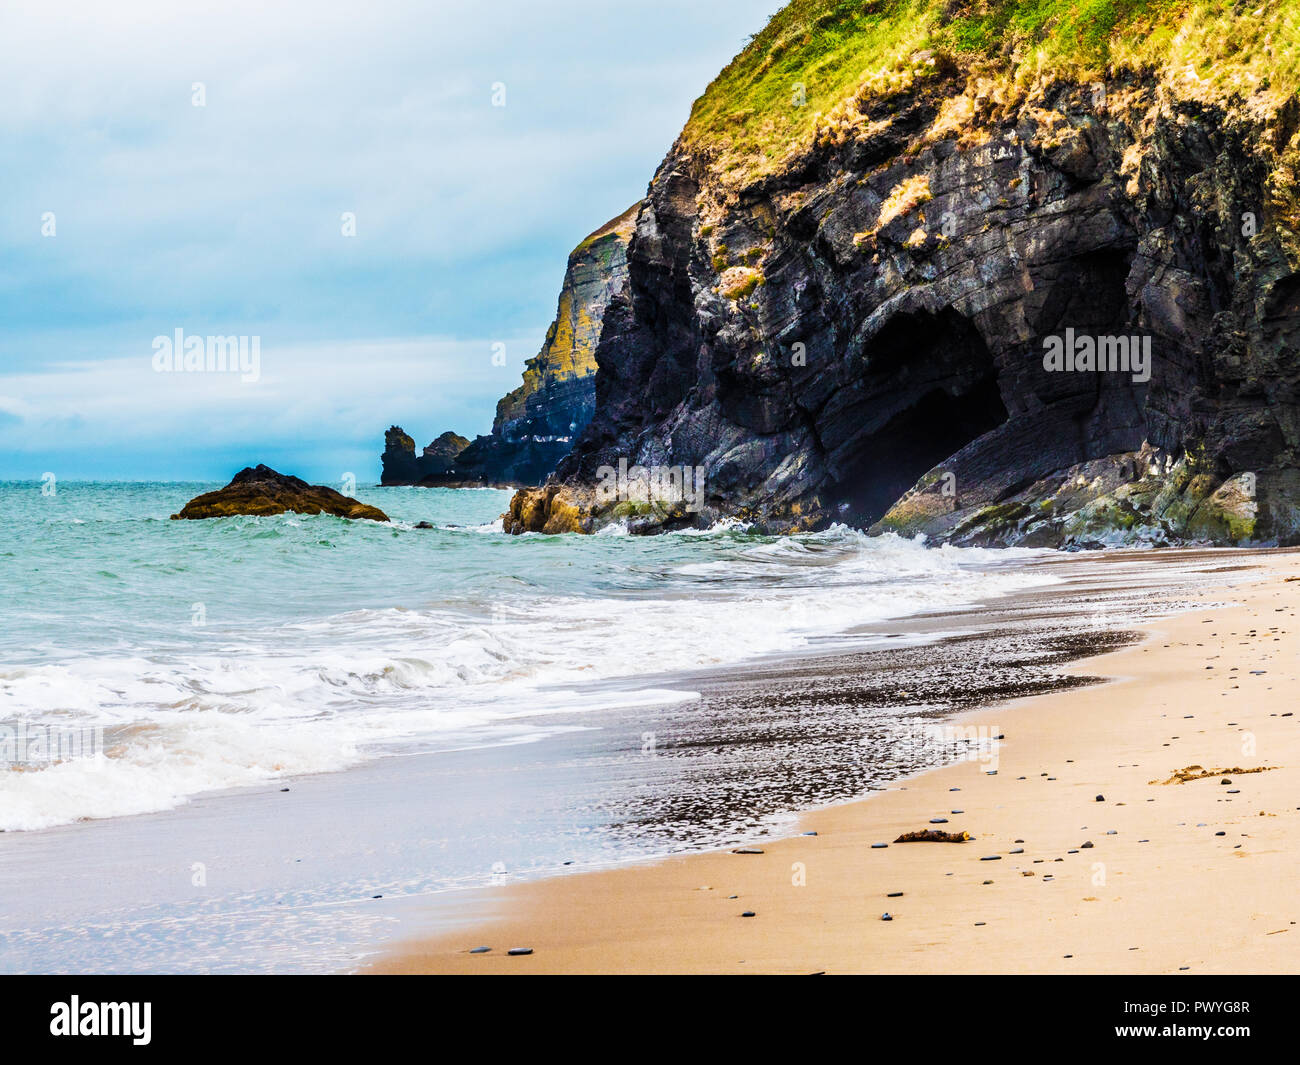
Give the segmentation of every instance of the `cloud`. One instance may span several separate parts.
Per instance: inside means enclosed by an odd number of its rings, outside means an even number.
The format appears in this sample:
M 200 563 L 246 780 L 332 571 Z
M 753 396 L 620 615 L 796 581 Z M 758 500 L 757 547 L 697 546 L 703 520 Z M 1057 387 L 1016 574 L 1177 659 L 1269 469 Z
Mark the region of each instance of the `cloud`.
M 362 407 L 335 400 L 327 389 L 352 377 L 368 418 L 386 424 L 410 409 L 429 434 L 459 414 L 459 432 L 486 432 L 495 400 L 517 381 L 464 373 L 466 353 L 502 337 L 535 348 L 553 311 L 567 252 L 582 236 L 638 199 L 704 86 L 778 5 L 777 0 L 663 0 L 602 5 L 576 0 L 464 0 L 283 3 L 9 0 L 0 47 L 0 156 L 6 159 L 6 210 L 0 214 L 0 391 L 23 426 L 0 425 L 6 442 L 28 430 L 26 457 L 54 425 L 68 448 L 116 448 L 99 461 L 127 477 L 166 447 L 200 465 L 204 436 L 169 436 L 177 421 L 202 427 L 213 395 L 196 386 L 141 379 L 130 354 L 178 327 L 197 334 L 259 334 L 276 352 L 315 352 L 315 372 L 289 378 L 283 390 L 221 397 L 221 416 L 234 425 L 245 402 L 250 433 L 287 431 L 292 418 L 362 418 Z M 331 431 L 329 421 L 302 421 L 291 430 L 310 441 Z M 506 107 L 492 107 L 492 85 L 506 86 Z M 347 361 L 365 350 L 377 357 L 362 370 Z M 342 234 L 342 213 L 355 214 L 356 236 Z M 271 419 L 266 396 L 291 404 Z M 41 235 L 49 212 L 55 235 Z M 201 82 L 204 107 L 192 106 Z
M 351 455 L 346 465 L 368 478 L 382 447 L 383 431 L 394 421 L 430 438 L 447 427 L 471 435 L 491 422 L 496 397 L 515 386 L 525 357 L 534 350 L 539 336 L 532 334 L 464 342 L 434 337 L 280 345 L 261 340 L 257 380 L 246 381 L 239 372 L 157 372 L 148 344 L 132 355 L 68 362 L 45 370 L 0 376 L 0 448 L 10 466 L 0 476 L 21 480 L 39 475 L 38 467 L 56 470 L 64 480 L 101 476 L 105 460 L 124 453 L 133 456 L 135 478 L 222 479 L 243 465 L 265 460 L 264 453 L 299 454 L 294 465 L 303 475 L 337 477 L 337 455 Z M 507 366 L 494 365 L 492 344 L 505 343 Z M 93 436 L 106 423 L 115 427 L 111 440 Z

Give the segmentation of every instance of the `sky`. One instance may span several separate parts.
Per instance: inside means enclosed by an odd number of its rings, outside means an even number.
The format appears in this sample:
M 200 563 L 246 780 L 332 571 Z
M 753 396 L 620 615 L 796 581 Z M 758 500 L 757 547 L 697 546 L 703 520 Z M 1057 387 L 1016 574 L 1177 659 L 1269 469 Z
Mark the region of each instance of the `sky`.
M 316 481 L 377 481 L 384 429 L 400 423 L 422 446 L 448 428 L 470 437 L 488 432 L 497 399 L 517 385 L 524 360 L 536 354 L 552 318 L 568 252 L 587 234 L 638 200 L 706 85 L 781 5 L 781 0 L 557 0 L 175 1 L 5 0 L 0 15 L 0 479 L 223 480 L 257 461 Z M 177 329 L 183 337 L 257 338 L 256 373 L 159 371 Z

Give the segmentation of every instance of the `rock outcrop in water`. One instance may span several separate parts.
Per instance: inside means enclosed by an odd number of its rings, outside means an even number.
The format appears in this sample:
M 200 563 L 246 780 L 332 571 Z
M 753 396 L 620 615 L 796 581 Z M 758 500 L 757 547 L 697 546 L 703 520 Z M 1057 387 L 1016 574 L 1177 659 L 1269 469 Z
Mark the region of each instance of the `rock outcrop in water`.
M 628 285 L 609 300 L 597 349 L 596 414 L 546 489 L 522 493 L 512 506 L 512 531 L 594 527 L 633 514 L 638 531 L 738 517 L 770 532 L 815 529 L 836 521 L 961 544 L 1075 546 L 1137 541 L 1300 542 L 1300 197 L 1300 103 L 1295 96 L 1295 2 L 1222 16 L 1223 24 L 1188 17 L 1167 33 L 1156 7 L 1099 34 L 1066 4 L 1040 30 L 1019 30 L 1022 4 L 935 4 L 917 17 L 909 5 L 881 1 L 851 8 L 801 0 L 783 10 L 696 104 L 691 123 L 654 176 L 627 252 Z M 704 466 L 706 503 L 692 514 L 652 498 L 611 500 L 597 490 L 619 459 L 652 469 Z M 824 62 L 836 48 L 853 52 L 841 65 Z
M 541 485 L 587 426 L 595 409 L 596 371 L 595 350 L 600 340 L 607 305 L 625 291 L 627 274 L 626 251 L 636 213 L 635 206 L 586 237 L 569 256 L 556 313 L 540 352 L 526 363 L 522 384 L 499 401 L 491 433 L 468 443 L 454 457 L 455 483 Z M 430 464 L 414 457 L 414 441 L 409 443 L 409 462 L 394 446 L 394 432 L 409 442 L 402 430 L 390 429 L 385 446 L 383 484 L 448 484 L 446 471 L 433 471 Z
M 382 522 L 390 521 L 383 511 L 324 486 L 314 486 L 296 477 L 283 475 L 264 465 L 241 470 L 226 487 L 194 498 L 177 514 L 171 516 L 173 520 L 191 520 L 246 515 L 271 515 L 289 512 L 305 514 L 327 514 L 353 519 L 364 519 Z
M 472 476 L 462 476 L 457 471 L 459 457 L 470 444 L 469 440 L 450 431 L 444 432 L 417 456 L 413 439 L 398 426 L 393 426 L 385 433 L 385 449 L 381 458 L 382 468 L 381 485 L 426 485 L 453 484 L 477 480 Z

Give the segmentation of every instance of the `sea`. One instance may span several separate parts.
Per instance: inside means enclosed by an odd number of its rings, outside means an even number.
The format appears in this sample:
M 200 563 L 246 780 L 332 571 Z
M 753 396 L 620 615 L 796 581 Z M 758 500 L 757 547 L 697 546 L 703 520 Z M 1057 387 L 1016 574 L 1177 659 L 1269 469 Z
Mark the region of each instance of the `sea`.
M 357 497 L 386 511 L 391 524 L 292 514 L 197 521 L 169 520 L 188 500 L 216 483 L 0 483 L 0 830 L 33 832 L 79 821 L 128 817 L 175 808 L 204 793 L 350 769 L 395 755 L 531 743 L 562 728 L 597 727 L 611 710 L 699 698 L 689 688 L 661 686 L 664 675 L 738 664 L 828 644 L 866 623 L 966 604 L 1059 579 L 1044 571 L 1013 563 L 1048 552 L 937 548 L 895 536 L 871 537 L 845 526 L 800 536 L 757 536 L 741 524 L 643 538 L 616 526 L 591 536 L 504 535 L 500 519 L 510 493 L 491 489 L 359 488 Z
M 0 483 L 0 972 L 352 972 L 413 937 L 472 928 L 509 899 L 500 886 L 794 834 L 802 811 L 861 798 L 931 766 L 962 759 L 983 773 L 1007 739 L 962 726 L 960 712 L 1102 679 L 1065 665 L 1136 639 L 1136 625 L 1188 607 L 1195 589 L 1251 577 L 1250 560 L 1230 551 L 1068 552 L 956 548 L 836 526 L 811 535 L 762 536 L 737 523 L 643 538 L 615 525 L 590 536 L 504 535 L 507 491 L 358 487 L 353 494 L 387 512 L 390 524 L 298 515 L 170 521 L 189 499 L 219 484 L 77 482 Z

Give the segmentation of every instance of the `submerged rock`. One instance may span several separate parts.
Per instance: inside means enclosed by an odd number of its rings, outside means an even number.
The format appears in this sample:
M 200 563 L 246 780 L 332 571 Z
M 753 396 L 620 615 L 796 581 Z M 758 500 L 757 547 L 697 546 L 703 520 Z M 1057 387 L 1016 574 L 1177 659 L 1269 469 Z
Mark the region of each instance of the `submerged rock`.
M 328 487 L 311 485 L 299 478 L 281 474 L 264 465 L 241 470 L 226 487 L 194 497 L 178 514 L 172 515 L 173 520 L 191 520 L 246 515 L 271 515 L 289 512 L 305 514 L 326 514 L 353 519 L 363 519 L 384 522 L 390 521 L 384 512 Z

